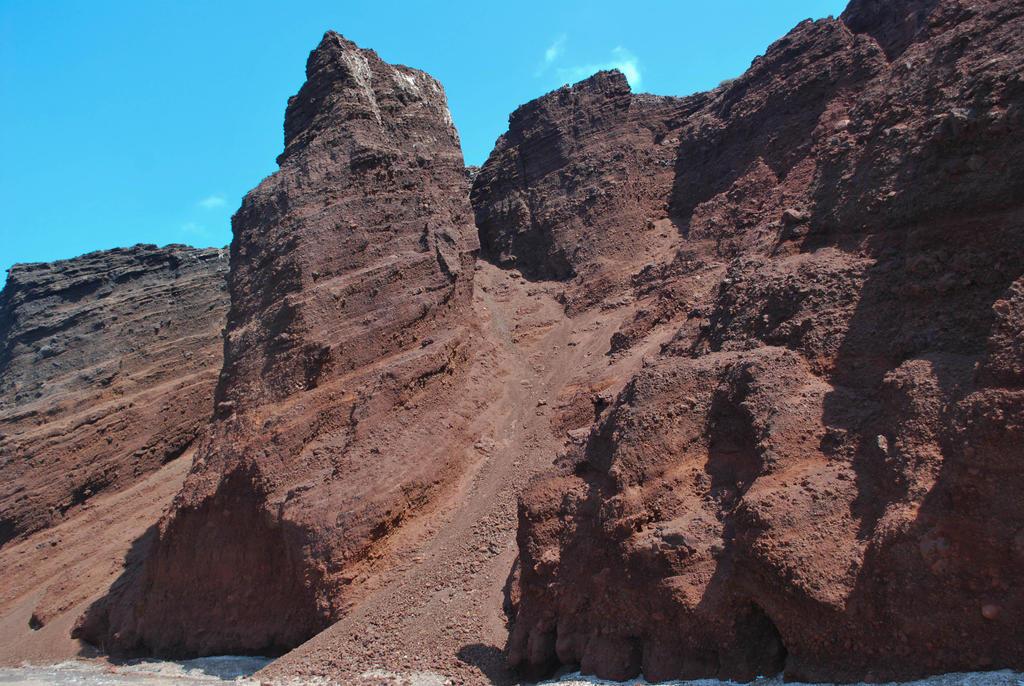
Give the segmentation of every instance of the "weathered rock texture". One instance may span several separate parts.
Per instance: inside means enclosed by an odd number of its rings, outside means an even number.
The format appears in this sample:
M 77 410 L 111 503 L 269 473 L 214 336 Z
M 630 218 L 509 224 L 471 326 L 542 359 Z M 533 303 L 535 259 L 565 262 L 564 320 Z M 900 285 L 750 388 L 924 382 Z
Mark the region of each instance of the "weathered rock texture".
M 351 600 L 349 588 L 398 524 L 422 511 L 460 474 L 471 440 L 460 431 L 475 409 L 474 392 L 462 390 L 471 335 L 464 314 L 470 302 L 476 236 L 471 221 L 462 156 L 441 85 L 422 72 L 384 62 L 330 31 L 308 59 L 306 84 L 287 104 L 280 169 L 247 195 L 234 219 L 229 286 L 231 305 L 225 337 L 225 362 L 216 393 L 216 415 L 193 467 L 140 572 L 85 617 L 78 633 L 115 650 L 147 650 L 167 654 L 198 654 L 231 651 L 278 651 L 296 646 L 336 619 Z
M 221 331 L 228 306 L 226 287 L 227 256 L 224 250 L 139 245 L 132 248 L 104 251 L 54 263 L 14 265 L 0 297 L 0 544 L 56 523 L 102 490 L 126 488 L 184 452 L 209 420 L 213 409 L 212 396 L 222 359 Z
M 725 677 L 744 680 L 784 670 L 788 677 L 819 680 L 911 677 L 935 672 L 1024 666 L 1024 384 L 1024 252 L 1024 5 L 1016 1 L 855 0 L 840 18 L 801 23 L 738 79 L 698 100 L 665 103 L 641 129 L 677 143 L 666 214 L 685 239 L 674 258 L 635 273 L 632 294 L 645 304 L 611 341 L 614 355 L 626 354 L 660 322 L 671 321 L 677 331 L 604 411 L 584 444 L 567 454 L 573 468 L 535 484 L 520 504 L 520 596 L 509 646 L 513 664 L 540 671 L 568 662 L 607 678 Z M 584 183 L 598 189 L 618 176 L 615 166 L 575 169 L 572 155 L 551 155 L 543 170 L 563 169 L 523 208 L 510 191 L 524 172 L 500 171 L 506 160 L 536 155 L 532 140 L 554 140 L 549 150 L 587 150 L 592 135 L 608 143 L 603 158 L 649 155 L 650 143 L 639 139 L 628 96 L 603 76 L 522 107 L 518 113 L 552 112 L 586 93 L 601 132 L 573 126 L 571 108 L 541 136 L 521 135 L 517 118 L 473 188 L 485 254 L 531 260 L 544 277 L 583 273 L 562 234 L 532 208 L 571 206 Z M 598 245 L 643 224 L 650 207 L 635 206 L 627 212 L 598 213 L 587 230 Z
M 264 678 L 329 676 L 350 684 L 375 665 L 438 670 L 466 683 L 515 680 L 502 664 L 509 609 L 508 661 L 524 672 L 547 673 L 563 662 L 607 678 L 752 677 L 772 673 L 813 680 L 872 680 L 947 671 L 1024 666 L 1024 460 L 1024 80 L 1024 6 L 1017 0 L 855 0 L 840 18 L 801 23 L 736 80 L 687 99 L 633 95 L 620 73 L 605 72 L 522 106 L 483 169 L 465 171 L 440 85 L 419 71 L 388 65 L 332 32 L 309 57 L 306 86 L 289 103 L 280 169 L 247 196 L 235 217 L 223 368 L 194 464 L 167 515 L 136 542 L 122 578 L 78 623 L 77 634 L 107 648 L 171 654 L 285 651 L 340 620 L 265 671 Z M 36 607 L 42 620 L 69 614 L 53 591 Z M 478 237 L 483 255 L 505 268 L 473 263 Z
M 500 137 L 493 152 L 474 180 L 472 200 L 484 255 L 501 265 L 518 267 L 529 279 L 567 280 L 570 313 L 577 311 L 619 290 L 631 274 L 669 249 L 678 232 L 668 220 L 668 202 L 672 185 L 677 140 L 668 135 L 681 119 L 709 100 L 707 93 L 685 98 L 633 95 L 624 76 L 616 71 L 599 73 L 575 85 L 565 87 L 520 107 L 510 117 L 509 131 Z

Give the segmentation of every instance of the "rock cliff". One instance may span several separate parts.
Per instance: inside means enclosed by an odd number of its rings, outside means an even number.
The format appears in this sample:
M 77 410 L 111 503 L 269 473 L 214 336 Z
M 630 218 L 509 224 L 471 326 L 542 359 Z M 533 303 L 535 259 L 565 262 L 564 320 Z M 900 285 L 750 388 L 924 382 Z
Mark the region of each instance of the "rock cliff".
M 306 83 L 287 106 L 280 169 L 247 195 L 233 221 L 223 365 L 216 387 L 206 389 L 213 416 L 196 443 L 192 468 L 166 514 L 134 542 L 120 580 L 81 617 L 75 634 L 111 650 L 175 655 L 290 651 L 260 675 L 268 679 L 331 677 L 351 684 L 375 669 L 439 672 L 465 683 L 509 683 L 571 664 L 604 678 L 751 678 L 766 674 L 829 681 L 905 678 L 946 671 L 1023 667 L 1024 442 L 1024 8 L 1018 0 L 854 0 L 841 17 L 801 23 L 754 61 L 746 74 L 709 92 L 681 98 L 633 94 L 621 73 L 603 72 L 519 107 L 483 168 L 465 170 L 441 86 L 423 72 L 387 64 L 333 32 L 309 55 Z M 96 384 L 33 362 L 70 353 L 40 344 L 78 323 L 47 323 L 57 309 L 23 295 L 19 274 L 2 302 L 5 314 L 34 302 L 40 324 L 9 316 L 0 356 L 6 412 L 20 415 L 65 383 Z M 16 534 L 50 522 L 31 507 L 18 515 Z M 106 358 L 84 356 L 59 369 L 107 369 Z M 165 453 L 133 449 L 141 468 Z M 57 589 L 45 607 L 62 607 Z
M 1018 2 L 854 2 L 840 18 L 803 23 L 774 45 L 740 79 L 712 93 L 688 116 L 647 125 L 678 141 L 667 214 L 685 240 L 669 264 L 652 264 L 633 277 L 635 295 L 651 303 L 610 342 L 615 355 L 644 340 L 653 322 L 669 319 L 677 331 L 602 413 L 583 445 L 569 451 L 563 475 L 536 482 L 520 506 L 521 595 L 510 640 L 511 662 L 543 672 L 559 663 L 580 663 L 584 671 L 619 680 L 642 672 L 648 680 L 711 676 L 743 680 L 777 672 L 806 680 L 862 680 L 1021 665 L 1024 512 L 1016 495 L 1024 484 L 1020 448 L 1024 415 L 1020 370 L 1024 155 L 1023 8 Z M 543 202 L 554 206 L 574 196 L 574 178 L 570 178 Z M 482 229 L 485 252 L 503 251 L 502 230 Z M 606 130 L 601 137 L 630 142 L 635 126 L 620 116 L 621 135 Z M 477 209 L 477 218 L 495 216 L 490 206 Z M 616 225 L 591 230 L 614 236 Z
M 57 523 L 100 492 L 126 488 L 181 454 L 192 444 L 213 413 L 212 394 L 222 359 L 221 331 L 228 306 L 226 287 L 227 257 L 223 250 L 139 245 L 132 248 L 104 251 L 52 263 L 14 265 L 0 297 L 0 544 Z
M 567 309 L 572 314 L 627 287 L 630 274 L 669 251 L 677 233 L 668 216 L 677 141 L 669 135 L 675 125 L 709 99 L 708 93 L 684 98 L 633 95 L 624 76 L 616 71 L 600 73 L 519 107 L 510 117 L 509 131 L 500 137 L 493 152 L 475 179 L 471 195 L 484 256 L 503 266 L 517 268 L 531 280 L 566 280 Z
M 422 511 L 459 476 L 471 441 L 459 431 L 473 411 L 474 393 L 459 390 L 466 380 L 472 328 L 464 315 L 470 300 L 476 239 L 471 220 L 462 155 L 441 86 L 424 72 L 388 64 L 331 31 L 308 58 L 306 83 L 287 105 L 280 169 L 247 195 L 234 218 L 224 366 L 215 395 L 216 416 L 198 452 L 197 459 L 142 568 L 105 601 L 94 607 L 80 626 L 80 635 L 119 650 L 143 649 L 164 654 L 204 654 L 229 651 L 276 652 L 296 646 L 334 621 L 352 600 L 349 588 L 398 524 Z

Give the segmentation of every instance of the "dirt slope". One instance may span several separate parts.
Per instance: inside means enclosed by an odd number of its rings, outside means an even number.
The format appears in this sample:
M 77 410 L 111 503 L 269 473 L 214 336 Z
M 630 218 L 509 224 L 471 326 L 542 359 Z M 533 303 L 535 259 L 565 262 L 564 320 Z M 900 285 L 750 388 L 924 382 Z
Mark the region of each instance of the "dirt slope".
M 72 658 L 97 654 L 96 647 L 70 637 L 76 621 L 92 602 L 106 595 L 125 569 L 141 562 L 152 539 L 156 524 L 180 488 L 194 455 L 190 452 L 173 461 L 126 488 L 92 498 L 61 523 L 4 546 L 0 551 L 0 567 L 3 571 L 3 583 L 0 589 L 0 664 L 14 666 L 26 661 L 35 664 L 55 663 Z

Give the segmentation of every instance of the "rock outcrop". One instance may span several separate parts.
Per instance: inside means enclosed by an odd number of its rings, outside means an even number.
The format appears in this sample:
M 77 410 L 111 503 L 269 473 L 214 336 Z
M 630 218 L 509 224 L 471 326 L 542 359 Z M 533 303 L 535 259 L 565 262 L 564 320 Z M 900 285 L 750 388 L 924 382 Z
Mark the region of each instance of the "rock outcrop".
M 520 506 L 520 597 L 509 647 L 513 664 L 542 672 L 560 663 L 579 663 L 585 672 L 619 680 L 642 672 L 649 681 L 710 676 L 743 680 L 784 670 L 787 677 L 811 680 L 867 680 L 1023 665 L 1024 511 L 1017 496 L 1024 485 L 1021 361 L 1024 215 L 1024 8 L 1019 2 L 855 1 L 840 18 L 803 23 L 774 45 L 741 78 L 712 94 L 684 119 L 646 125 L 678 141 L 667 215 L 685 238 L 674 259 L 636 273 L 633 294 L 650 304 L 612 340 L 613 354 L 625 354 L 662 320 L 678 330 L 602 414 L 582 446 L 570 450 L 564 474 L 536 482 Z M 502 254 L 523 232 L 514 220 L 488 224 L 502 206 L 477 207 L 487 254 Z M 538 205 L 557 206 L 576 197 L 576 177 L 567 174 Z M 602 130 L 601 139 L 629 141 L 635 127 L 621 118 L 622 131 Z M 481 180 L 508 153 L 501 145 L 478 180 L 473 197 L 481 200 Z M 593 235 L 614 236 L 619 226 L 588 227 Z M 619 93 L 607 93 L 607 108 L 628 100 Z M 521 109 L 543 112 L 554 105 L 539 103 Z M 572 90 L 546 96 L 558 102 Z
M 567 281 L 568 311 L 577 312 L 628 285 L 629 275 L 668 252 L 678 234 L 668 215 L 677 140 L 671 136 L 672 128 L 709 99 L 708 93 L 684 98 L 633 95 L 623 74 L 608 70 L 519 107 L 510 117 L 509 131 L 500 137 L 493 152 L 474 180 L 472 198 L 483 254 L 500 265 L 517 268 L 530 279 Z
M 0 297 L 0 544 L 59 522 L 99 492 L 124 489 L 182 454 L 192 444 L 213 413 L 212 395 L 222 360 L 221 332 L 228 306 L 226 287 L 227 257 L 225 250 L 139 245 L 132 248 L 104 251 L 52 263 L 14 265 Z
M 801 23 L 733 82 L 682 99 L 632 94 L 622 74 L 606 71 L 520 107 L 484 167 L 466 170 L 440 84 L 329 32 L 308 59 L 307 82 L 287 106 L 280 169 L 247 195 L 234 219 L 222 370 L 214 391 L 208 367 L 185 367 L 209 384 L 205 393 L 139 363 L 159 393 L 133 396 L 119 413 L 90 413 L 107 387 L 125 387 L 106 356 L 62 344 L 59 331 L 111 331 L 78 311 L 99 285 L 135 279 L 74 278 L 53 301 L 26 296 L 20 271 L 4 294 L 3 411 L 19 429 L 0 436 L 0 446 L 24 444 L 26 459 L 0 465 L 30 465 L 49 415 L 89 437 L 159 425 L 152 414 L 122 414 L 179 392 L 214 414 L 194 447 L 195 461 L 169 511 L 130 546 L 121 578 L 80 619 L 75 634 L 109 650 L 179 655 L 293 650 L 261 675 L 355 681 L 376 667 L 439 671 L 465 683 L 513 682 L 502 654 L 522 675 L 548 674 L 564 663 L 605 678 L 751 678 L 776 673 L 807 680 L 880 680 L 949 671 L 1024 667 L 1024 461 L 1024 6 L 1017 0 L 854 0 L 841 17 Z M 26 490 L 0 492 L 13 535 L 50 523 L 54 511 L 95 487 L 88 477 L 47 492 L 40 472 L 25 476 Z M 69 622 L 68 587 L 80 605 L 109 582 L 74 585 L 62 572 L 37 606 L 0 593 L 1 619 Z M 107 457 L 142 473 L 193 440 L 195 420 L 154 439 Z M 30 537 L 3 551 L 26 579 L 36 559 L 58 570 L 81 550 L 49 558 Z M 144 306 L 132 306 L 133 328 L 158 341 L 164 328 Z M 48 415 L 33 406 L 65 386 L 76 405 Z M 152 485 L 146 517 L 162 507 L 168 492 Z M 189 326 L 219 328 L 212 309 Z
M 288 102 L 280 169 L 247 195 L 234 219 L 224 366 L 215 396 L 216 416 L 200 448 L 194 466 L 139 571 L 86 615 L 77 633 L 115 650 L 145 650 L 165 654 L 207 654 L 217 652 L 276 652 L 296 646 L 335 620 L 358 592 L 360 569 L 374 560 L 394 529 L 423 510 L 460 475 L 472 441 L 461 432 L 482 391 L 462 390 L 471 344 L 471 325 L 466 323 L 477 243 L 466 195 L 466 176 L 459 143 L 440 84 L 423 72 L 388 64 L 331 31 L 308 58 L 306 85 Z

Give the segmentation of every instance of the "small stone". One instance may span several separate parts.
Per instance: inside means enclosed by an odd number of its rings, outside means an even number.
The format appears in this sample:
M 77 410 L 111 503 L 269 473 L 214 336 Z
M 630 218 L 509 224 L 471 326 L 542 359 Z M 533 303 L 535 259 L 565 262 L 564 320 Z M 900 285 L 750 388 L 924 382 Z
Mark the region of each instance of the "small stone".
M 786 208 L 782 215 L 782 220 L 784 224 L 790 225 L 802 223 L 808 221 L 810 217 L 807 213 L 801 211 L 793 208 Z
M 1001 613 L 1001 609 L 998 605 L 992 604 L 984 604 L 981 609 L 981 613 L 984 618 L 990 620 L 994 620 L 998 619 Z

